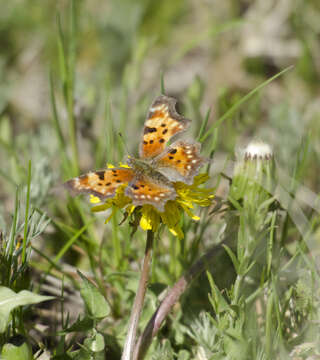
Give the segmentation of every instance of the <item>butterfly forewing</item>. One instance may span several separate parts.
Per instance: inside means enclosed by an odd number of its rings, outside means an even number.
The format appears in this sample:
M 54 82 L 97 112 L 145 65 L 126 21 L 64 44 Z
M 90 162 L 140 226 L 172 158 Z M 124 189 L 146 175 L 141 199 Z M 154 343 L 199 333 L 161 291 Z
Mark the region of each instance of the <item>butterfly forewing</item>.
M 162 95 L 155 99 L 151 106 L 146 120 L 144 126 L 142 142 L 140 148 L 140 158 L 152 158 L 160 154 L 165 149 L 166 145 L 171 138 L 186 129 L 189 125 L 190 121 L 177 113 L 175 107 L 177 101 L 173 98 Z
M 66 182 L 65 185 L 72 190 L 75 194 L 84 193 L 89 193 L 94 195 L 102 199 L 112 197 L 115 195 L 116 190 L 120 185 L 129 183 L 134 177 L 134 173 L 132 169 L 128 168 L 114 168 L 93 172 L 88 173 L 72 179 Z
M 165 203 L 169 200 L 172 200 L 176 198 L 176 192 L 174 188 L 168 184 L 165 184 L 152 179 L 145 176 L 139 176 L 130 183 L 126 189 L 125 194 L 131 198 L 134 205 L 139 205 L 150 204 L 156 207 L 159 211 L 163 211 Z
M 195 175 L 196 175 L 201 167 L 207 161 L 200 156 L 200 152 L 201 144 L 194 142 L 190 142 L 178 141 L 171 145 L 164 154 L 161 154 L 155 161 L 155 165 L 159 171 L 163 173 L 171 181 L 182 181 L 188 184 L 191 184 Z

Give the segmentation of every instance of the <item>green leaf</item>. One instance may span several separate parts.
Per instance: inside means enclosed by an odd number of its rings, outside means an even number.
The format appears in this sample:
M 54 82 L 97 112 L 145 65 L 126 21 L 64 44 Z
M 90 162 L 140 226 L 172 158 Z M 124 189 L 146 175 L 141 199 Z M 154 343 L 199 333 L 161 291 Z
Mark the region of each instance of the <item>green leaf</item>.
M 248 258 L 247 258 L 243 260 L 243 261 L 240 265 L 238 270 L 239 270 L 238 274 L 243 277 L 249 272 L 256 263 L 256 261 L 254 260 L 250 263 L 249 264 L 250 259 Z
M 206 274 L 210 285 L 211 290 L 211 294 L 208 294 L 208 297 L 213 309 L 216 313 L 217 314 L 219 314 L 225 311 L 231 311 L 231 309 L 229 305 L 221 293 L 219 289 L 216 285 L 211 274 L 207 270 Z
M 84 342 L 84 346 L 85 346 L 93 352 L 96 353 L 103 351 L 105 347 L 105 343 L 103 335 L 97 332 L 91 338 L 87 338 Z
M 178 360 L 190 360 L 190 353 L 188 351 L 184 350 L 180 350 L 178 354 Z
M 238 274 L 239 264 L 239 262 L 235 254 L 234 253 L 228 246 L 224 244 L 225 245 L 222 245 L 228 254 L 233 264 L 237 274 Z
M 10 342 L 5 344 L 2 349 L 1 354 L 1 360 L 31 360 L 33 359 L 31 347 L 25 340 L 21 335 L 17 335 L 11 339 L 10 338 Z
M 0 333 L 2 333 L 6 330 L 7 322 L 8 324 L 10 314 L 13 309 L 19 306 L 34 304 L 44 301 L 53 299 L 55 297 L 49 296 L 44 296 L 36 294 L 26 290 L 21 291 L 18 293 L 16 293 L 9 288 L 0 285 Z
M 94 323 L 93 319 L 86 316 L 82 319 L 78 318 L 75 323 L 74 322 L 71 326 L 64 330 L 58 333 L 61 335 L 63 335 L 72 332 L 85 332 L 92 329 L 94 327 Z
M 110 313 L 110 309 L 109 305 L 104 297 L 94 285 L 79 271 L 78 272 L 79 276 L 82 278 L 83 282 L 80 288 L 80 292 L 81 296 L 85 303 L 87 309 L 89 313 L 93 318 L 97 319 L 101 319 L 105 317 Z

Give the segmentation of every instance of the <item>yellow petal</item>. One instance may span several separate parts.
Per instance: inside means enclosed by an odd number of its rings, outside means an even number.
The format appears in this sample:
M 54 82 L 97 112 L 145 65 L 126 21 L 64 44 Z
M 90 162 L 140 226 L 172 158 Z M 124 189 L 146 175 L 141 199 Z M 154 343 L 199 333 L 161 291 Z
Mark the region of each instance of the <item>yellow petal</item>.
M 112 204 L 108 203 L 103 204 L 99 205 L 98 205 L 91 208 L 91 211 L 94 212 L 99 212 L 104 211 L 110 208 L 111 206 L 112 208 Z
M 94 196 L 91 194 L 90 195 L 90 202 L 96 204 L 96 203 L 100 203 L 101 201 L 98 197 Z
M 140 226 L 143 230 L 147 231 L 145 230 L 151 230 L 152 228 L 151 221 L 150 223 L 149 219 L 144 216 L 142 216 L 140 220 Z
M 169 228 L 169 230 L 172 234 L 180 239 L 183 239 L 184 238 L 184 234 L 181 229 L 180 227 L 177 227 L 173 228 Z
M 200 219 L 200 217 L 195 215 L 194 214 L 191 218 L 196 221 L 199 221 Z
M 155 232 L 158 228 L 160 224 L 160 216 L 157 210 L 151 205 L 144 205 L 141 210 L 141 214 L 142 214 L 140 221 L 140 227 L 144 230 L 151 230 Z
M 106 221 L 105 219 L 105 224 L 106 224 L 111 220 L 114 215 L 115 217 L 115 214 L 117 210 L 118 209 L 114 207 L 113 210 L 109 216 L 110 217 L 107 217 Z
M 121 167 L 126 168 L 130 168 L 130 166 L 128 164 L 120 162 L 119 165 Z
M 127 215 L 131 215 L 136 207 L 135 206 L 131 204 L 132 205 L 128 205 L 125 210 L 127 210 L 125 211 L 129 214 Z

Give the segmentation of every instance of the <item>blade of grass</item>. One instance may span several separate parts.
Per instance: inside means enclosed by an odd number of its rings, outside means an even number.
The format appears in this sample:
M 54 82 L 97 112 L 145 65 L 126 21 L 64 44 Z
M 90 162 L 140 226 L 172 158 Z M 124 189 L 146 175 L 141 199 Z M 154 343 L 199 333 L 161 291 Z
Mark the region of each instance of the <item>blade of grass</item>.
M 28 228 L 29 213 L 30 203 L 30 195 L 31 175 L 31 160 L 29 160 L 28 172 L 27 185 L 26 205 L 25 212 L 24 234 L 23 240 L 22 257 L 22 263 L 24 264 L 26 260 L 26 247 Z
M 164 77 L 164 73 L 162 70 L 161 75 L 161 85 L 160 83 L 161 94 L 165 94 L 165 88 Z
M 69 239 L 65 245 L 63 246 L 55 257 L 53 261 L 55 262 L 53 263 L 57 263 L 68 250 L 73 244 L 80 236 L 95 220 L 96 219 L 90 219 L 88 223 L 83 226 L 73 237 Z
M 60 73 L 63 89 L 64 100 L 67 110 L 67 115 L 69 131 L 69 141 L 71 146 L 72 154 L 71 171 L 73 177 L 79 174 L 78 165 L 78 152 L 76 134 L 76 123 L 74 115 L 74 76 L 76 52 L 76 43 L 75 38 L 76 34 L 75 19 L 75 2 L 72 0 L 70 7 L 70 18 L 69 22 L 70 26 L 68 39 L 69 41 L 66 48 L 64 32 L 61 23 L 61 19 L 59 15 L 57 16 L 58 38 L 58 45 L 59 63 Z
M 109 162 L 113 162 L 115 159 L 114 153 L 115 149 L 114 138 L 114 123 L 112 118 L 111 109 L 111 102 L 109 98 L 107 101 L 106 107 L 105 118 L 105 122 L 107 130 L 106 139 L 107 137 L 107 146 L 108 152 L 106 153 L 107 159 L 105 159 Z
M 243 97 L 232 106 L 230 108 L 227 112 L 223 114 L 201 138 L 200 141 L 201 142 L 205 141 L 223 121 L 232 115 L 233 115 L 236 110 L 243 104 L 262 89 L 267 85 L 285 73 L 293 68 L 293 65 L 291 65 L 265 81 L 252 90 L 246 95 Z
M 13 220 L 10 234 L 9 247 L 9 256 L 12 256 L 14 248 L 14 241 L 16 234 L 18 218 L 18 214 L 20 205 L 19 196 L 19 188 L 18 186 L 16 190 L 15 201 L 15 207 Z M 10 271 L 10 266 L 9 269 Z
M 206 114 L 206 115 L 203 120 L 201 126 L 197 139 L 198 142 L 202 137 L 206 129 L 210 115 L 211 111 L 211 108 L 209 108 Z
M 62 164 L 64 172 L 67 178 L 68 178 L 72 177 L 72 173 L 70 170 L 71 168 L 69 159 L 67 158 L 66 151 L 66 145 L 65 141 L 60 124 L 60 122 L 57 109 L 55 96 L 54 89 L 53 74 L 51 70 L 49 78 L 50 82 L 50 98 L 52 113 L 53 123 L 55 131 L 58 141 L 61 159 L 62 159 Z
M 60 15 L 58 13 L 57 17 L 58 37 L 57 41 L 59 66 L 61 80 L 62 82 L 64 99 L 67 105 L 66 98 L 67 100 L 67 90 L 66 86 L 67 80 L 67 69 L 66 54 L 65 45 L 64 34 L 62 28 Z
M 67 107 L 68 115 L 69 131 L 70 141 L 73 157 L 73 165 L 74 175 L 78 175 L 79 171 L 79 160 L 77 143 L 76 134 L 76 120 L 74 114 L 74 94 L 75 72 L 76 46 L 76 16 L 75 1 L 73 0 L 71 1 L 70 24 L 70 40 L 68 52 L 67 85 Z
M 56 132 L 58 140 L 60 147 L 60 149 L 65 149 L 66 147 L 65 141 L 63 135 L 61 128 L 58 114 L 57 109 L 55 96 L 54 89 L 53 74 L 51 70 L 49 76 L 50 92 L 50 96 L 51 106 L 53 117 L 54 122 L 53 122 Z
M 212 139 L 209 152 L 209 163 L 208 161 L 206 172 L 209 173 L 212 164 L 212 160 L 214 156 L 215 150 L 217 146 L 218 140 L 219 129 L 218 128 L 214 130 L 213 133 Z

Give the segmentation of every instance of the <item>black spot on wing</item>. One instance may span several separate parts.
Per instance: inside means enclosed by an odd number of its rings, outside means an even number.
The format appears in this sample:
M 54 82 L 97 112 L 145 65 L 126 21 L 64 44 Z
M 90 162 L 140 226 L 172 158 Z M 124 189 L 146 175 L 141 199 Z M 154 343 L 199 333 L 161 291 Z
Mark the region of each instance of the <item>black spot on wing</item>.
M 97 171 L 96 173 L 98 176 L 100 180 L 104 180 L 104 176 L 105 172 L 103 171 Z
M 144 134 L 152 133 L 157 131 L 158 130 L 154 127 L 151 127 L 145 126 L 144 130 Z

